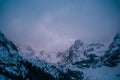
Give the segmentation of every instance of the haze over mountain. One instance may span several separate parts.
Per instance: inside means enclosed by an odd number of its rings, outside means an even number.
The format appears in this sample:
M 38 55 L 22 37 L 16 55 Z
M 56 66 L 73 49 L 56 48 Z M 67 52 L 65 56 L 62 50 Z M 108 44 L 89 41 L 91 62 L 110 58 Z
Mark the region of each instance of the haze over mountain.
M 57 56 L 60 57 L 61 57 L 61 61 L 59 64 L 55 64 L 51 63 L 45 61 L 47 57 L 49 60 L 49 56 L 46 56 L 45 58 L 44 56 L 45 52 L 43 51 L 40 52 L 41 55 L 39 56 L 42 58 L 30 57 L 26 56 L 21 49 L 15 46 L 13 42 L 8 40 L 1 31 L 0 34 L 0 79 L 5 80 L 42 80 L 66 80 L 94 80 L 98 79 L 103 80 L 119 80 L 120 78 L 120 34 L 117 34 L 114 38 L 112 42 L 109 46 L 107 50 L 101 52 L 99 49 L 105 45 L 99 43 L 91 44 L 87 45 L 87 47 L 85 47 L 81 40 L 77 40 L 69 49 L 61 54 Z M 31 47 L 24 51 L 29 51 L 29 52 L 25 54 L 31 53 Z

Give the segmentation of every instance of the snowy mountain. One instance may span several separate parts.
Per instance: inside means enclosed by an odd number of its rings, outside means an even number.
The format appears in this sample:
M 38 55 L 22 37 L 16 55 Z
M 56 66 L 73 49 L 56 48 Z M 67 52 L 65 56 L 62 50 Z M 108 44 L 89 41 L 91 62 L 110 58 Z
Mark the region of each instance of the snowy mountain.
M 104 54 L 106 50 L 105 46 L 106 47 L 104 44 L 100 43 L 94 43 L 86 45 L 85 52 L 84 54 L 88 55 L 91 54 L 97 54 L 95 55 L 100 56 L 104 55 Z
M 61 57 L 62 58 L 62 62 L 60 63 L 69 63 L 67 64 L 78 61 L 84 57 L 84 53 L 83 55 L 84 51 L 84 46 L 82 42 L 80 41 L 82 40 L 76 40 L 75 42 L 69 49 L 64 52 L 59 52 L 57 55 L 57 57 Z M 61 54 L 62 54 L 62 55 L 61 56 Z
M 50 62 L 51 58 L 50 54 L 45 52 L 46 51 L 41 51 L 38 53 L 39 54 L 34 57 L 38 57 L 36 58 L 41 59 L 45 61 Z
M 56 57 L 61 58 L 60 66 L 59 64 L 49 63 L 43 60 L 46 60 L 50 57 L 49 54 L 44 51 L 40 51 L 38 57 L 30 57 L 31 55 L 30 53 L 35 53 L 33 49 L 30 47 L 24 49 L 16 47 L 13 43 L 6 38 L 3 33 L 0 32 L 0 79 L 3 80 L 120 80 L 120 34 L 118 34 L 114 37 L 113 41 L 108 48 L 109 49 L 106 49 L 104 44 L 99 43 L 85 44 L 80 40 L 76 40 L 74 44 L 67 50 L 63 52 L 58 52 L 60 53 L 56 55 L 58 56 Z M 22 55 L 26 53 L 27 55 Z M 30 56 L 28 56 L 28 54 L 30 54 Z M 40 55 L 40 59 L 38 58 Z
M 30 58 L 25 56 L 26 55 L 23 55 L 18 51 L 16 47 L 11 41 L 7 40 L 3 33 L 0 32 L 0 77 L 1 79 L 12 80 L 83 80 L 84 76 L 82 72 L 81 71 L 73 70 L 67 67 L 58 65 L 56 64 L 48 63 L 42 60 Z
M 61 58 L 61 61 L 58 63 L 66 64 L 73 63 L 87 59 L 89 57 L 94 55 L 95 56 L 101 56 L 105 54 L 106 49 L 104 44 L 99 43 L 85 44 L 80 40 L 76 40 L 72 46 L 67 50 L 63 52 L 59 52 L 57 55 L 58 58 Z
M 32 47 L 28 46 L 22 46 L 15 44 L 15 47 L 16 45 L 19 52 L 31 57 L 33 57 L 34 56 L 36 52 Z
M 91 54 L 87 55 L 87 58 L 83 60 L 79 61 L 76 62 L 71 64 L 66 64 L 69 65 L 76 66 L 78 68 L 83 71 L 84 75 L 87 78 L 84 80 L 120 80 L 120 34 L 118 34 L 114 37 L 113 41 L 105 52 L 104 55 L 98 56 L 95 54 Z
M 105 59 L 104 64 L 107 66 L 113 67 L 119 64 L 120 62 L 120 34 L 117 34 L 114 38 L 112 43 L 110 45 L 108 49 L 105 54 Z
M 46 61 L 46 62 L 50 62 L 51 58 L 51 57 L 48 52 L 47 54 L 43 49 L 42 51 L 38 51 L 34 50 L 31 46 L 21 45 L 15 42 L 14 41 L 15 46 L 17 46 L 18 51 L 23 54 L 30 57 L 35 58 Z
M 79 58 L 82 60 L 78 60 L 75 62 L 71 62 L 72 64 L 78 66 L 80 68 L 84 68 L 95 67 L 93 68 L 98 67 L 100 67 L 104 65 L 104 66 L 113 67 L 118 65 L 120 61 L 120 36 L 118 33 L 114 38 L 112 43 L 110 45 L 107 50 L 103 50 L 102 52 L 101 47 L 103 48 L 104 46 L 103 44 L 99 44 L 99 43 L 90 45 L 85 48 L 84 47 L 84 52 L 79 54 L 84 54 L 83 59 Z M 63 58 L 64 62 L 67 57 L 67 59 L 72 59 L 65 56 L 65 58 L 64 60 L 64 56 Z M 69 50 L 69 53 L 67 53 L 68 56 L 68 54 L 70 55 L 71 54 Z M 74 54 L 76 55 L 75 51 L 72 56 L 74 56 Z M 68 64 L 67 61 L 66 63 Z M 101 51 L 101 55 L 100 53 Z

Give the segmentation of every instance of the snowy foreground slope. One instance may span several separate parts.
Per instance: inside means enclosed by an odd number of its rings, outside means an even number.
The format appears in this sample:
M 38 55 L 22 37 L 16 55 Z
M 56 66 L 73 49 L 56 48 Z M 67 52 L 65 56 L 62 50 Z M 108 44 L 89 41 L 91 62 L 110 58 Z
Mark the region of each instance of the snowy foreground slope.
M 56 64 L 47 63 L 47 62 L 41 60 L 29 58 L 25 56 L 20 53 L 19 52 L 16 47 L 11 41 L 7 40 L 5 36 L 0 31 L 0 79 L 5 80 L 83 80 L 83 76 L 84 76 L 82 72 L 80 71 L 70 69 L 66 67 L 60 66 Z
M 119 65 L 115 67 L 111 67 L 103 66 L 99 68 L 93 69 L 94 68 L 85 69 L 83 70 L 84 74 L 85 76 L 86 74 L 86 80 L 120 80 L 120 65 Z

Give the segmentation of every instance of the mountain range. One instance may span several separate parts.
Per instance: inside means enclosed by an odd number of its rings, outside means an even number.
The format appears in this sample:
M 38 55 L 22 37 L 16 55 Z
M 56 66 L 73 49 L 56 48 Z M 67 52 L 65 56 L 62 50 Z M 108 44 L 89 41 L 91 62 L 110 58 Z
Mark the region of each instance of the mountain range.
M 15 45 L 5 37 L 3 33 L 0 32 L 0 78 L 4 80 L 74 80 L 72 79 L 77 80 L 83 80 L 83 72 L 81 71 L 73 70 L 67 67 L 61 66 L 56 64 L 48 63 L 44 61 L 39 59 L 31 58 L 20 53 Z
M 35 50 L 30 47 L 24 47 L 16 46 L 16 44 L 6 38 L 2 32 L 0 32 L 0 78 L 3 80 L 120 80 L 120 34 L 115 35 L 115 36 L 112 42 L 109 46 L 110 47 L 106 48 L 105 44 L 101 43 L 97 43 L 85 44 L 80 40 L 76 40 L 73 45 L 69 46 L 71 47 L 65 51 L 60 51 L 62 52 L 57 53 L 56 57 L 60 59 L 58 63 L 52 63 L 48 62 L 52 57 L 47 53 L 44 51 L 40 51 L 38 56 L 31 57 L 37 52 Z

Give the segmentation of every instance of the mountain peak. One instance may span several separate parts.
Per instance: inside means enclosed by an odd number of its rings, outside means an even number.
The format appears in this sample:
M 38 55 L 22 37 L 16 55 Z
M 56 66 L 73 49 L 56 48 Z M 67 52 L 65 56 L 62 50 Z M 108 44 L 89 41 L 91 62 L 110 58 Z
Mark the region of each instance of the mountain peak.
M 107 63 L 104 65 L 111 66 L 117 66 L 115 65 L 119 64 L 120 60 L 120 34 L 116 34 L 116 35 L 113 40 L 113 41 L 109 47 L 106 53 L 105 54 L 106 58 L 107 57 L 109 58 L 107 59 L 105 63 Z M 108 57 L 108 56 L 109 56 L 110 57 Z
M 0 42 L 1 46 L 3 46 L 9 51 L 13 50 L 18 51 L 16 47 L 11 41 L 7 40 L 7 39 L 1 31 L 0 32 Z
M 120 33 L 118 33 L 117 32 L 116 37 L 119 37 L 120 39 Z
M 70 49 L 74 49 L 77 50 L 84 47 L 84 45 L 82 41 L 80 40 L 75 40 L 75 41 L 71 47 L 70 48 Z
M 116 34 L 116 35 L 113 40 L 113 41 L 109 47 L 109 50 L 113 50 L 115 48 L 120 48 L 120 34 Z
M 2 32 L 0 30 L 0 42 L 6 41 L 7 40 Z
M 83 42 L 80 40 L 75 40 L 74 44 L 77 45 L 83 45 Z
M 119 44 L 120 46 L 120 34 L 116 34 L 116 36 L 115 36 L 113 41 L 114 41 L 115 44 Z
M 81 43 L 83 41 L 79 40 L 75 40 L 75 43 Z

